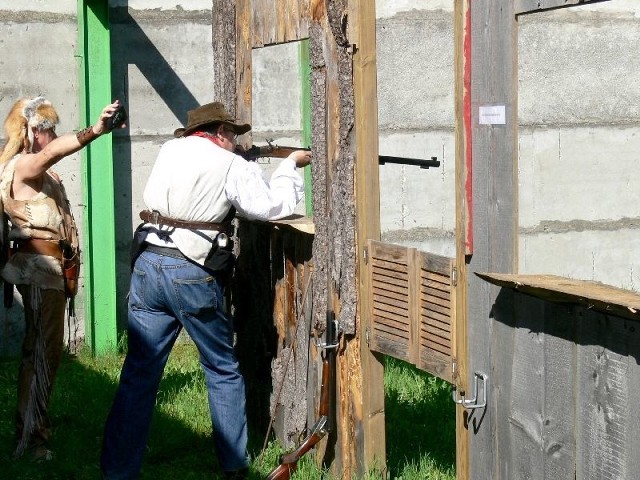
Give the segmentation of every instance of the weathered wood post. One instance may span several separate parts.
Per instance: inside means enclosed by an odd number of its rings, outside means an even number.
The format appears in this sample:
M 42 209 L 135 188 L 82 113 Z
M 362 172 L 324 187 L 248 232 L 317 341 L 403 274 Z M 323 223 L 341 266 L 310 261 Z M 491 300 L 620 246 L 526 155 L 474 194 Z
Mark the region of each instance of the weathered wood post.
M 310 336 L 320 336 L 325 328 L 327 307 L 334 310 L 342 333 L 337 364 L 337 427 L 319 450 L 324 463 L 332 466 L 335 473 L 345 478 L 361 475 L 373 467 L 385 470 L 383 370 L 380 360 L 371 353 L 365 340 L 366 320 L 362 314 L 362 305 L 368 294 L 367 279 L 360 268 L 367 239 L 379 239 L 376 75 L 374 2 L 360 2 L 353 0 L 301 0 L 286 3 L 282 1 L 213 0 L 213 27 L 215 96 L 235 111 L 237 118 L 251 122 L 251 48 L 309 37 L 311 67 L 314 224 L 313 250 L 312 314 L 308 328 L 296 328 L 299 312 L 294 308 L 286 314 L 289 322 L 279 322 L 278 299 L 293 294 L 294 300 L 302 294 L 302 277 L 293 275 L 295 268 L 272 280 L 273 311 L 270 324 L 276 323 L 276 338 L 272 345 L 275 365 L 283 365 L 292 348 L 301 349 L 300 335 L 304 335 L 308 351 L 306 368 L 300 363 L 289 365 L 286 377 L 282 368 L 273 369 L 271 387 L 289 395 L 298 391 L 290 379 L 302 376 L 308 378 L 306 398 L 284 399 L 269 409 L 278 413 L 278 419 L 299 417 L 292 410 L 303 408 L 307 410 L 307 426 L 316 419 L 319 353 L 311 343 Z M 298 424 L 275 428 L 285 445 L 298 436 L 305 425 Z M 252 286 L 245 283 L 242 290 L 246 297 L 235 299 L 246 308 Z M 277 278 L 291 278 L 293 290 L 283 293 L 277 285 L 289 285 Z M 248 241 L 241 236 L 240 256 Z M 277 277 L 278 271 L 272 264 L 268 270 Z M 231 81 L 230 66 L 235 68 L 235 80 Z M 254 288 L 270 288 L 264 282 Z M 328 289 L 332 297 L 327 301 Z

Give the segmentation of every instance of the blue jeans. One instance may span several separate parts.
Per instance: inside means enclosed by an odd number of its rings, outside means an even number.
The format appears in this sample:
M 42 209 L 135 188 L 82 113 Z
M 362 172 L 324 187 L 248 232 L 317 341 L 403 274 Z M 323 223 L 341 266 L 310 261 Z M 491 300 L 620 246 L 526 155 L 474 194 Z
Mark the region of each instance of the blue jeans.
M 131 280 L 128 308 L 128 351 L 122 369 L 119 386 L 105 426 L 101 464 L 104 479 L 118 480 L 138 478 L 140 471 L 159 385 L 169 354 L 182 327 L 184 327 L 198 348 L 207 386 L 215 446 L 220 467 L 226 472 L 248 467 L 247 442 L 247 427 L 244 383 L 233 349 L 233 322 L 223 313 L 223 288 L 215 277 L 199 266 L 184 259 L 143 251 L 135 262 Z

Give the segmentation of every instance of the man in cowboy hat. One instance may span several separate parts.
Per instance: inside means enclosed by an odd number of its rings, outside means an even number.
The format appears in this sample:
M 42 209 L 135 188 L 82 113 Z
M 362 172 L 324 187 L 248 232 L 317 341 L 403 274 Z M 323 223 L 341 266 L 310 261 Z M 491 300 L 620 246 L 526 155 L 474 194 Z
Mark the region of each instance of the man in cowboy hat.
M 174 137 L 162 146 L 144 191 L 145 210 L 140 215 L 145 222 L 137 231 L 139 248 L 134 261 L 128 303 L 128 352 L 121 372 L 120 383 L 105 428 L 101 461 L 104 479 L 135 479 L 140 471 L 159 384 L 167 358 L 180 330 L 184 327 L 198 348 L 206 382 L 218 462 L 227 478 L 246 478 L 248 474 L 247 429 L 244 382 L 233 349 L 233 323 L 223 310 L 224 280 L 234 262 L 228 237 L 230 222 L 236 212 L 249 219 L 273 220 L 292 214 L 303 193 L 303 181 L 295 169 L 310 164 L 310 152 L 296 150 L 278 166 L 267 183 L 259 166 L 235 154 L 237 136 L 250 131 L 251 125 L 237 122 L 218 101 L 189 111 L 187 127 L 175 130 Z
M 68 285 L 78 277 L 66 279 L 65 266 L 79 255 L 77 230 L 61 180 L 51 169 L 56 163 L 107 131 L 107 119 L 111 117 L 118 106 L 117 102 L 105 106 L 95 124 L 77 133 L 71 133 L 58 137 L 55 132 L 58 116 L 52 104 L 42 97 L 20 99 L 13 106 L 4 123 L 6 142 L 0 154 L 0 197 L 4 212 L 10 221 L 8 239 L 13 242 L 12 254 L 2 269 L 2 276 L 6 286 L 16 285 L 22 297 L 25 316 L 25 333 L 18 381 L 16 435 L 17 441 L 16 456 L 21 456 L 28 448 L 36 460 L 48 460 L 53 457 L 48 445 L 51 429 L 48 413 L 48 405 L 53 383 L 62 355 L 66 302 L 75 292 L 70 293 Z M 80 261 L 74 263 L 76 273 Z

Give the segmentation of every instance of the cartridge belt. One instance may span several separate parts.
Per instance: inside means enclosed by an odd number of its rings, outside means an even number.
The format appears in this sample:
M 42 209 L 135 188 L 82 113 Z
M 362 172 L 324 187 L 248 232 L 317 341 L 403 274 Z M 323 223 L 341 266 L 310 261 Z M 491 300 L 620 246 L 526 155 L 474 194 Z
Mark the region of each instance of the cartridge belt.
M 159 225 L 165 225 L 171 227 L 199 230 L 213 230 L 230 234 L 231 232 L 231 223 L 202 222 L 181 220 L 163 216 L 156 211 L 143 210 L 139 214 L 141 219 L 146 222 Z
M 14 241 L 14 245 L 13 249 L 14 253 L 24 253 L 45 255 L 60 259 L 63 257 L 62 250 L 58 242 L 59 241 L 54 241 L 32 238 L 22 240 Z

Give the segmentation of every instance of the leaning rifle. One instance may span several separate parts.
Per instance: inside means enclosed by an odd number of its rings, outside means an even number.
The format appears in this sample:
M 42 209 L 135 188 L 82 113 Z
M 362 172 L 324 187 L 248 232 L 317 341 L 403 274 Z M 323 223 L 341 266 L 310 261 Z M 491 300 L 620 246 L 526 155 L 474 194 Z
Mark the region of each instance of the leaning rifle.
M 316 345 L 324 350 L 322 366 L 322 382 L 321 386 L 318 419 L 309 431 L 307 436 L 296 449 L 281 456 L 279 465 L 269 473 L 265 480 L 288 480 L 297 468 L 297 464 L 301 457 L 316 446 L 332 429 L 335 422 L 335 385 L 337 337 L 337 327 L 333 312 L 327 314 L 327 322 L 325 334 L 325 343 Z

